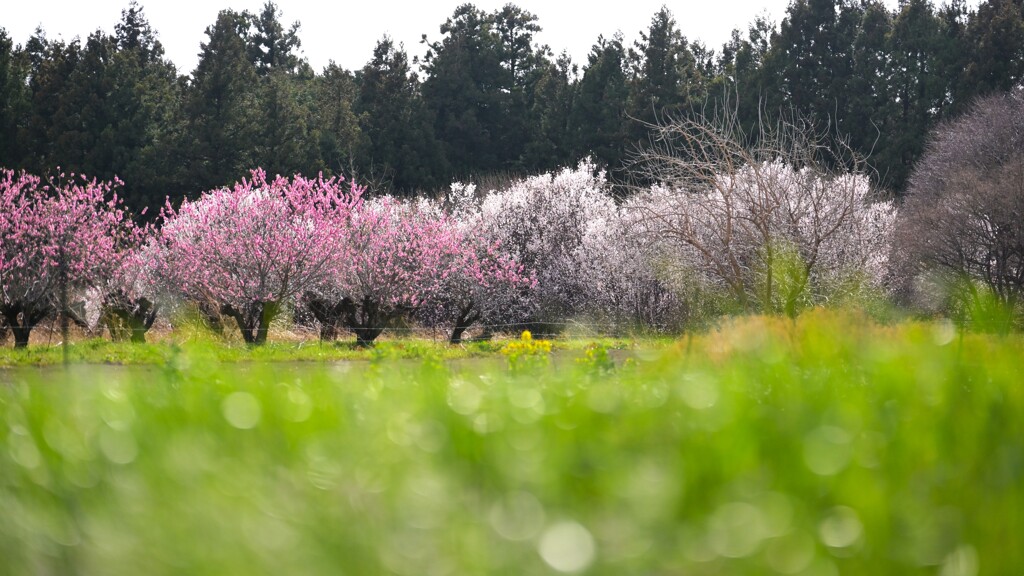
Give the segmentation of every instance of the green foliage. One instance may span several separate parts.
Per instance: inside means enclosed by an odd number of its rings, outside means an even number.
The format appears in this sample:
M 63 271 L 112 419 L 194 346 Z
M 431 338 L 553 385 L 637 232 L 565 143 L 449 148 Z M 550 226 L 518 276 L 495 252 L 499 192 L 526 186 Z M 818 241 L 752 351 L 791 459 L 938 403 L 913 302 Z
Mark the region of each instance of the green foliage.
M 644 124 L 655 124 L 663 117 L 702 103 L 704 98 L 702 80 L 697 71 L 695 56 L 687 40 L 682 34 L 670 11 L 663 6 L 652 18 L 649 28 L 641 34 L 641 39 L 629 53 L 629 61 L 632 69 L 628 101 L 629 115 L 640 123 L 633 122 L 632 140 L 641 139 L 647 136 L 647 128 Z
M 227 365 L 183 351 L 162 366 L 14 370 L 0 373 L 0 556 L 0 574 L 46 573 L 165 574 L 195 573 L 420 574 L 436 572 L 550 574 L 553 570 L 594 574 L 690 573 L 1005 574 L 1024 565 L 1016 537 L 1024 528 L 1019 510 L 1024 499 L 1024 393 L 1018 381 L 1024 340 L 967 334 L 960 338 L 944 324 L 875 325 L 855 315 L 815 312 L 792 319 L 744 318 L 684 340 L 659 355 L 636 350 L 635 367 L 585 377 L 554 362 L 522 379 L 500 361 L 265 364 Z
M 991 287 L 982 281 L 961 276 L 950 283 L 948 297 L 948 308 L 953 319 L 962 329 L 983 333 L 1001 334 L 1006 335 L 1019 328 L 1024 319 L 1014 299 L 1008 301 L 995 292 Z
M 794 243 L 783 241 L 775 241 L 764 247 L 761 262 L 765 268 L 759 274 L 760 293 L 762 294 L 760 309 L 772 313 L 783 313 L 790 317 L 794 317 L 801 311 L 813 302 L 809 289 L 809 274 L 808 267 Z
M 595 342 L 587 345 L 584 350 L 584 354 L 576 359 L 577 364 L 584 368 L 586 372 L 592 375 L 609 373 L 615 369 L 615 363 L 609 355 L 608 348 L 599 343 Z
M 198 190 L 212 189 L 243 178 L 256 163 L 254 146 L 260 130 L 259 119 L 260 107 L 257 69 L 250 60 L 246 39 L 249 28 L 248 14 L 225 10 L 219 13 L 217 21 L 206 29 L 207 41 L 203 43 L 199 62 L 185 97 L 184 110 L 187 124 L 181 137 L 185 140 L 182 147 L 187 154 L 187 174 Z
M 581 157 L 591 154 L 599 163 L 614 167 L 619 166 L 624 157 L 626 137 L 629 126 L 626 115 L 629 90 L 627 83 L 627 57 L 621 34 L 608 39 L 600 36 L 588 56 L 588 61 L 581 78 L 576 84 L 570 126 L 570 134 L 575 154 Z

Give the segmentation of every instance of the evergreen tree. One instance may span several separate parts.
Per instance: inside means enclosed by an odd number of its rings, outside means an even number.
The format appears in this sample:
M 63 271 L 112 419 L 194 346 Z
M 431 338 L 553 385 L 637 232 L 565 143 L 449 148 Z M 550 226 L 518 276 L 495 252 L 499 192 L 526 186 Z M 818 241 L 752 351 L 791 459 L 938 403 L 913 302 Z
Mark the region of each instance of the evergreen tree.
M 567 54 L 563 54 L 554 62 L 547 62 L 537 70 L 537 79 L 529 85 L 527 122 L 528 140 L 525 147 L 522 166 L 528 173 L 539 173 L 570 165 L 574 159 L 572 155 L 572 144 L 570 140 L 570 118 L 572 114 L 574 96 L 573 79 L 575 68 Z
M 81 56 L 81 48 L 77 39 L 69 43 L 48 40 L 42 28 L 37 30 L 26 44 L 25 50 L 29 65 L 29 80 L 28 89 L 31 95 L 31 104 L 24 124 L 19 131 L 19 141 L 22 151 L 22 168 L 35 173 L 46 173 L 58 163 L 73 171 L 78 168 L 58 159 L 56 152 L 61 146 L 67 130 L 75 126 L 77 111 L 66 107 L 67 99 L 62 96 L 70 88 L 70 80 Z
M 351 72 L 340 67 L 332 61 L 315 80 L 315 103 L 314 108 L 316 131 L 320 157 L 323 163 L 325 173 L 332 175 L 352 174 L 356 172 L 356 155 L 361 146 L 362 135 L 355 107 L 358 91 L 355 78 Z
M 298 37 L 299 23 L 295 22 L 286 31 L 280 20 L 282 13 L 274 2 L 268 1 L 258 16 L 250 16 L 254 30 L 248 37 L 248 55 L 260 75 L 264 76 L 273 71 L 282 71 L 295 74 L 308 69 L 308 65 L 298 52 L 302 44 Z
M 423 70 L 429 75 L 422 87 L 424 102 L 434 118 L 435 131 L 453 174 L 458 177 L 477 172 L 489 172 L 499 169 L 504 151 L 499 150 L 494 131 L 501 123 L 502 116 L 500 78 L 504 76 L 491 17 L 470 4 L 460 5 L 440 29 L 444 37 L 441 41 L 430 43 Z
M 143 13 L 142 8 L 133 0 L 122 13 L 121 21 L 116 25 L 114 38 L 117 48 L 111 67 L 116 86 L 108 104 L 119 111 L 115 128 L 120 141 L 112 170 L 125 181 L 124 191 L 126 204 L 137 211 L 145 207 L 156 208 L 167 195 L 181 193 L 182 172 L 173 147 L 175 131 L 180 123 L 182 84 L 175 67 L 165 56 L 164 49 Z
M 613 168 L 621 166 L 628 133 L 627 109 L 629 94 L 627 79 L 627 56 L 621 34 L 616 34 L 610 40 L 600 36 L 589 53 L 587 64 L 578 83 L 570 120 L 570 136 L 573 154 L 576 158 L 592 155 L 598 163 Z
M 499 171 L 521 172 L 528 168 L 528 150 L 538 133 L 531 118 L 550 117 L 536 102 L 538 84 L 544 78 L 546 92 L 557 91 L 557 71 L 552 71 L 547 48 L 533 45 L 534 34 L 540 30 L 536 16 L 511 4 L 489 15 L 469 3 L 459 7 L 440 29 L 444 39 L 430 44 L 423 69 L 427 76 L 422 89 L 424 101 L 434 118 L 435 133 L 443 148 L 452 174 L 458 176 Z
M 79 110 L 79 125 L 69 131 L 64 149 L 56 152 L 58 161 L 66 166 L 77 166 L 77 170 L 102 179 L 122 178 L 126 183 L 123 193 L 129 207 L 139 210 L 148 205 L 157 205 L 168 192 L 167 188 L 174 175 L 171 161 L 166 157 L 169 152 L 165 143 L 172 124 L 170 116 L 177 106 L 177 80 L 175 67 L 163 58 L 163 49 L 139 6 L 133 2 L 124 11 L 112 37 L 98 31 L 89 37 L 73 75 L 65 106 Z
M 629 54 L 632 68 L 629 103 L 629 115 L 641 123 L 635 123 L 633 132 L 634 140 L 645 136 L 648 129 L 644 124 L 655 124 L 667 114 L 678 114 L 700 99 L 703 88 L 699 86 L 699 78 L 696 68 L 696 60 L 686 40 L 682 35 L 670 11 L 663 6 L 653 17 L 650 26 Z
M 766 65 L 776 79 L 777 90 L 770 91 L 766 101 L 768 110 L 791 110 L 821 125 L 836 127 L 846 109 L 853 63 L 852 50 L 853 39 L 862 15 L 860 7 L 845 0 L 794 0 L 790 5 L 777 35 L 773 38 Z
M 893 27 L 891 14 L 880 1 L 872 1 L 865 4 L 858 30 L 852 39 L 852 71 L 848 85 L 849 96 L 846 113 L 842 123 L 845 127 L 850 146 L 862 154 L 871 154 L 871 163 L 885 175 L 895 153 L 891 136 L 891 118 L 888 110 L 891 104 L 889 53 L 887 43 Z
M 946 83 L 945 96 L 941 113 L 945 117 L 952 117 L 966 110 L 972 102 L 975 91 L 966 78 L 966 73 L 971 57 L 967 36 L 968 12 L 964 0 L 950 0 L 948 4 L 943 4 L 938 11 L 940 34 L 936 47 L 938 59 L 938 68 L 934 71 Z
M 981 3 L 970 19 L 966 32 L 970 55 L 970 61 L 965 72 L 965 83 L 972 88 L 973 95 L 984 95 L 999 91 L 1007 91 L 1024 83 L 1024 2 L 1020 0 L 988 0 Z
M 273 174 L 318 173 L 321 168 L 314 116 L 315 88 L 313 71 L 300 53 L 301 42 L 298 37 L 299 23 L 295 22 L 286 30 L 280 20 L 282 13 L 273 2 L 267 2 L 259 14 L 243 13 L 251 26 L 243 36 L 246 43 L 248 57 L 259 78 L 253 88 L 261 105 L 257 111 L 257 132 L 252 143 L 252 162 Z
M 322 162 L 319 155 L 317 131 L 313 101 L 315 97 L 315 86 L 311 77 L 297 76 L 282 70 L 274 70 L 258 80 L 260 108 L 258 112 L 257 131 L 254 142 L 253 161 L 255 165 L 263 167 L 271 174 L 289 175 L 294 174 L 316 174 L 321 170 Z
M 0 165 L 11 168 L 21 166 L 23 153 L 19 135 L 20 126 L 24 123 L 30 105 L 28 92 L 26 86 L 28 71 L 28 62 L 25 52 L 13 42 L 4 28 L 0 27 Z
M 445 171 L 429 117 L 419 96 L 419 84 L 417 76 L 411 70 L 407 54 L 402 47 L 396 47 L 390 38 L 385 37 L 376 44 L 372 59 L 361 71 L 356 107 L 363 144 L 360 151 L 361 181 L 398 192 L 411 193 L 424 188 L 444 185 L 443 178 Z
M 896 16 L 889 38 L 890 83 L 892 108 L 891 117 L 887 125 L 887 139 L 891 142 L 892 158 L 885 157 L 883 180 L 902 190 L 914 164 L 923 152 L 926 135 L 938 119 L 946 96 L 945 81 L 931 72 L 940 68 L 936 55 L 941 36 L 940 21 L 929 0 L 906 0 Z
M 256 164 L 255 143 L 259 140 L 262 103 L 259 97 L 257 68 L 250 59 L 247 40 L 250 29 L 250 18 L 249 14 L 226 10 L 220 12 L 215 23 L 206 29 L 207 41 L 202 44 L 199 62 L 185 97 L 186 122 L 183 137 L 187 156 L 189 178 L 195 191 L 211 189 L 242 179 Z
M 156 63 L 161 61 L 164 55 L 164 50 L 144 14 L 143 9 L 136 0 L 131 0 L 128 7 L 122 11 L 121 20 L 115 27 L 115 36 L 118 50 L 133 53 L 142 63 Z
M 536 16 L 512 4 L 507 4 L 491 16 L 498 59 L 502 73 L 498 82 L 496 98 L 500 111 L 497 124 L 491 130 L 501 169 L 519 172 L 529 170 L 529 161 L 525 157 L 533 136 L 544 138 L 541 133 L 545 131 L 552 135 L 551 125 L 544 129 L 539 125 L 547 114 L 546 105 L 551 104 L 557 107 L 556 103 L 536 102 L 538 85 L 542 80 L 548 96 L 558 97 L 560 80 L 557 66 L 552 66 L 548 58 L 547 48 L 534 47 L 533 36 L 541 30 Z M 542 147 L 548 146 L 537 142 Z
M 712 80 L 709 96 L 721 98 L 724 106 L 735 111 L 735 116 L 741 127 L 746 133 L 753 134 L 762 118 L 770 92 L 776 85 L 776 78 L 772 76 L 766 58 L 769 51 L 771 39 L 776 32 L 775 25 L 764 17 L 758 17 L 749 25 L 746 37 L 742 37 L 739 30 L 734 30 L 729 41 L 723 45 L 718 67 L 718 76 Z

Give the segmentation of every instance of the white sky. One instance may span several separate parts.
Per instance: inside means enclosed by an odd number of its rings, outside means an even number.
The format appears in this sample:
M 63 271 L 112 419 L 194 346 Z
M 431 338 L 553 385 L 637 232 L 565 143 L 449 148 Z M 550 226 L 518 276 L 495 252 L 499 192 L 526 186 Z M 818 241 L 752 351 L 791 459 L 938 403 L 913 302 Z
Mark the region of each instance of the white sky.
M 601 2 L 575 2 L 560 0 L 519 0 L 512 3 L 538 16 L 543 31 L 535 38 L 540 43 L 549 45 L 556 55 L 565 49 L 581 68 L 591 47 L 601 33 L 608 37 L 621 29 L 628 44 L 639 38 L 639 31 L 647 29 L 654 14 L 664 4 L 671 10 L 683 34 L 690 40 L 698 39 L 717 51 L 735 27 L 744 32 L 757 14 L 765 13 L 777 24 L 783 17 L 789 0 L 654 0 L 608 1 L 606 9 Z M 361 68 L 370 59 L 375 42 L 385 34 L 404 44 L 411 57 L 423 53 L 420 37 L 425 33 L 431 41 L 440 39 L 439 27 L 464 0 L 428 0 L 420 1 L 368 0 L 346 1 L 316 0 L 276 0 L 286 27 L 298 19 L 303 53 L 318 72 L 332 60 L 347 69 Z M 3 0 L 0 23 L 17 44 L 24 44 L 38 25 L 42 25 L 50 39 L 82 37 L 100 28 L 111 34 L 129 0 Z M 180 73 L 193 71 L 206 27 L 213 24 L 220 9 L 260 11 L 266 0 L 139 0 L 144 12 Z M 496 10 L 510 0 L 478 1 L 473 4 L 486 11 Z M 887 0 L 893 6 L 896 0 Z

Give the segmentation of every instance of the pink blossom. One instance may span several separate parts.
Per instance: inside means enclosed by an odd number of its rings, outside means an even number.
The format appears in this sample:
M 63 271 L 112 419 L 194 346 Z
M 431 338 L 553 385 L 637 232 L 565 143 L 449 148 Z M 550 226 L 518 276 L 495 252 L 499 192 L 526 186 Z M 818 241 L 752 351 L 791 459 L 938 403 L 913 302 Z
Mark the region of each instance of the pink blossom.
M 176 210 L 168 203 L 162 211 L 164 222 L 160 237 L 165 254 L 157 272 L 168 286 L 174 286 L 180 295 L 228 315 L 237 321 L 246 342 L 264 343 L 270 322 L 285 303 L 331 277 L 350 252 L 342 242 L 342 234 L 352 214 L 362 203 L 362 189 L 354 185 L 345 190 L 341 179 L 307 178 L 296 176 L 290 180 L 279 176 L 270 181 L 263 170 L 254 170 L 251 177 L 228 188 L 207 192 L 196 201 L 186 201 Z
M 67 302 L 80 299 L 88 289 L 100 286 L 116 267 L 126 248 L 136 241 L 138 231 L 127 216 L 115 191 L 121 181 L 102 182 L 79 175 L 60 175 L 45 182 L 37 176 L 0 169 L 0 305 L 0 313 L 15 333 L 15 346 L 26 346 L 32 328 L 45 317 L 60 308 L 62 284 Z

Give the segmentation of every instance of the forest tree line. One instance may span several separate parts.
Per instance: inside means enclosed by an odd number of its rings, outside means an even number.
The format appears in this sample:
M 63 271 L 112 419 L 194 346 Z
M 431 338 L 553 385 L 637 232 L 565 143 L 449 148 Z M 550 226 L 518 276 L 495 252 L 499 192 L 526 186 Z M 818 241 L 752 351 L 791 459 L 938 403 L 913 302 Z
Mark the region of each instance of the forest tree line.
M 284 24 L 279 8 L 269 1 L 259 13 L 224 10 L 207 29 L 196 70 L 186 76 L 169 61 L 141 6 L 132 1 L 111 33 L 103 30 L 69 41 L 49 39 L 41 28 L 21 45 L 0 26 L 0 166 L 44 174 L 55 169 L 123 180 L 125 200 L 134 211 L 229 184 L 261 165 L 271 174 L 345 175 L 377 192 L 410 195 L 438 191 L 456 180 L 534 174 L 573 164 L 587 156 L 608 169 L 612 180 L 622 179 L 631 152 L 648 140 L 651 124 L 723 107 L 733 110 L 739 123 L 754 134 L 765 114 L 807 118 L 868 158 L 875 183 L 900 195 L 933 127 L 965 110 L 978 96 L 1011 89 L 1024 81 L 1024 0 L 985 0 L 971 10 L 960 0 L 937 6 L 926 0 L 904 0 L 893 10 L 874 0 L 793 0 L 779 25 L 759 17 L 718 49 L 684 37 L 668 7 L 658 11 L 638 41 L 628 45 L 621 34 L 598 37 L 583 64 L 534 41 L 542 26 L 536 16 L 512 4 L 490 13 L 467 3 L 457 8 L 435 34 L 424 35 L 428 50 L 423 60 L 411 59 L 403 47 L 384 36 L 363 69 L 349 71 L 333 63 L 316 72 L 302 56 L 298 23 Z

